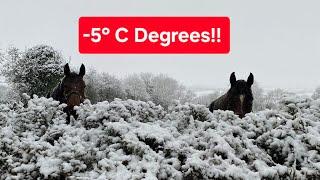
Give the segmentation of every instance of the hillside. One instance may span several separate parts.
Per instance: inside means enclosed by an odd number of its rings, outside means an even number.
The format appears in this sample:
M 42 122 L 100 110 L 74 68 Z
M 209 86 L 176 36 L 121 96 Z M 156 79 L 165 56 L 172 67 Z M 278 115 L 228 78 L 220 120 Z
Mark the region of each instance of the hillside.
M 201 105 L 187 104 L 183 105 L 177 104 L 166 111 L 161 107 L 149 102 L 116 99 L 112 102 L 101 102 L 94 105 L 87 101 L 76 109 L 80 117 L 69 125 L 65 124 L 66 115 L 62 111 L 63 106 L 51 99 L 34 97 L 28 101 L 28 106 L 16 105 L 12 108 L 5 105 L 0 105 L 0 171 L 1 179 L 69 178 L 74 179 L 78 177 L 90 179 L 225 179 L 280 179 L 284 178 L 313 179 L 320 178 L 320 100 L 314 100 L 296 96 L 283 98 L 279 110 L 267 110 L 249 114 L 241 120 L 230 111 L 217 111 L 210 113 L 207 108 Z

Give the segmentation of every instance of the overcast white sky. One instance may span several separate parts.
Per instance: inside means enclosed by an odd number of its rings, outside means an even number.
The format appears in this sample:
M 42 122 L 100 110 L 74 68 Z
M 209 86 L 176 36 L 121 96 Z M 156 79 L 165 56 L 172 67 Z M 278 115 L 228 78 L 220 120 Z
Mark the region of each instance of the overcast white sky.
M 209 87 L 228 87 L 228 79 L 231 72 L 235 71 L 239 78 L 246 78 L 251 71 L 262 87 L 269 88 L 304 89 L 313 89 L 320 84 L 320 5 L 319 1 L 312 1 L 288 0 L 284 1 L 270 0 L 262 2 L 253 0 L 231 1 L 224 0 L 218 1 L 209 0 L 205 1 L 175 1 L 169 0 L 153 1 L 145 0 L 133 1 L 129 0 L 113 1 L 103 0 L 99 1 L 79 0 L 74 1 L 56 0 L 52 1 L 36 0 L 31 1 L 23 0 L 0 0 L 0 48 L 4 49 L 11 45 L 24 49 L 39 44 L 48 44 L 61 51 L 65 57 L 72 56 L 72 64 L 77 66 L 82 63 L 98 70 L 107 72 L 121 77 L 130 73 L 141 72 L 165 73 L 187 85 L 199 85 Z M 83 16 L 132 16 L 229 16 L 231 21 L 231 50 L 229 55 L 88 55 L 78 54 L 78 17 Z

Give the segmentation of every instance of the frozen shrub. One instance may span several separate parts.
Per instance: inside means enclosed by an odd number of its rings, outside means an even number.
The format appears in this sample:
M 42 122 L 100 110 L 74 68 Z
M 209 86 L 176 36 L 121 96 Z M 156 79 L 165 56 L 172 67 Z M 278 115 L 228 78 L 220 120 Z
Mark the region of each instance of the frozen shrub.
M 90 99 L 92 103 L 95 103 L 103 101 L 112 101 L 116 98 L 125 98 L 125 94 L 123 86 L 121 81 L 115 77 L 107 73 L 99 73 L 94 70 L 89 70 L 89 72 L 84 76 L 86 84 L 86 96 Z
M 57 51 L 51 47 L 46 45 L 38 45 L 28 49 L 24 52 L 20 52 L 17 48 L 9 48 L 8 52 L 6 57 L 2 63 L 3 67 L 1 70 L 2 75 L 6 78 L 7 82 L 20 94 L 25 93 L 33 95 L 36 94 L 40 96 L 45 96 L 57 84 L 62 76 L 62 69 L 61 65 L 65 62 L 64 61 L 61 54 Z
M 107 179 L 256 179 L 320 179 L 320 172 L 320 139 L 320 101 L 297 96 L 283 97 L 279 102 L 278 108 L 248 114 L 243 119 L 239 119 L 233 112 L 217 110 L 212 113 L 203 105 L 185 104 L 175 103 L 165 111 L 162 107 L 149 102 L 116 99 L 110 102 L 104 101 L 93 105 L 88 100 L 76 108 L 79 118 L 68 125 L 64 122 L 66 115 L 61 111 L 64 106 L 53 100 L 34 96 L 26 106 L 19 105 L 15 108 L 11 108 L 6 105 L 0 105 L 0 173 L 1 179 Z
M 320 87 L 317 87 L 312 95 L 312 98 L 315 99 L 319 99 L 320 97 Z
M 182 103 L 189 102 L 195 97 L 195 94 L 184 86 L 174 79 L 163 74 L 155 75 L 148 73 L 143 73 L 139 74 L 134 74 L 127 77 L 123 82 L 127 96 L 127 98 L 137 100 L 151 101 L 158 105 L 160 105 L 166 109 L 176 101 L 178 101 Z
M 127 98 L 137 100 L 141 100 L 146 101 L 150 100 L 150 95 L 147 90 L 147 84 L 145 84 L 145 82 L 138 74 L 134 74 L 125 78 L 123 82 Z

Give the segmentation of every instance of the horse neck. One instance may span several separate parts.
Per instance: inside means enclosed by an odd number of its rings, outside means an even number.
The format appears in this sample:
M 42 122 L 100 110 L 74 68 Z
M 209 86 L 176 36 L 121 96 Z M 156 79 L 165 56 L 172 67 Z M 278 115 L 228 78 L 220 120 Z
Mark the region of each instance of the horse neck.
M 62 103 L 64 102 L 63 93 L 61 82 L 59 82 L 59 83 L 55 88 L 53 92 L 53 96 L 52 94 L 53 99 L 60 101 Z
M 228 106 L 228 99 L 229 101 L 228 93 L 225 93 L 225 94 L 221 96 L 217 99 L 213 102 L 215 102 L 215 106 L 218 107 L 220 108 L 218 109 L 226 110 Z

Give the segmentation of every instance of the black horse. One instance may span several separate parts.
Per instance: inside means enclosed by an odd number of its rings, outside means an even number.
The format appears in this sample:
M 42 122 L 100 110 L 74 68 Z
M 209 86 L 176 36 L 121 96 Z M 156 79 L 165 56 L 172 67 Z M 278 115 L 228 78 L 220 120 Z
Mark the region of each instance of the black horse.
M 217 109 L 224 110 L 231 110 L 241 118 L 243 118 L 246 113 L 250 113 L 252 110 L 253 97 L 251 87 L 254 81 L 254 77 L 252 73 L 251 72 L 247 80 L 248 81 L 242 80 L 236 80 L 236 77 L 234 72 L 230 75 L 230 79 L 231 87 L 226 94 L 223 95 L 214 101 L 209 105 L 209 110 L 212 112 Z
M 67 120 L 68 125 L 70 121 L 70 115 L 75 116 L 73 117 L 77 118 L 76 112 L 73 108 L 83 102 L 85 98 L 85 83 L 83 79 L 83 77 L 85 74 L 85 66 L 82 64 L 80 68 L 79 74 L 70 71 L 70 69 L 68 63 L 64 66 L 64 76 L 57 86 L 53 89 L 52 93 L 48 93 L 48 98 L 51 97 L 55 100 L 60 101 L 60 103 L 64 103 L 68 105 L 67 106 L 64 110 L 67 114 L 68 115 Z

